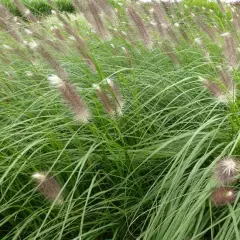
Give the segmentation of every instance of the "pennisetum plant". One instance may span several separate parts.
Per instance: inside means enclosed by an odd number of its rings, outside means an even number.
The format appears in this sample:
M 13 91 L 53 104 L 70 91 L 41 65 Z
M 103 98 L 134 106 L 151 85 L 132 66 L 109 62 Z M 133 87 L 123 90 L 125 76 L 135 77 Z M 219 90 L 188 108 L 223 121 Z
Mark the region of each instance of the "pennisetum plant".
M 112 18 L 114 16 L 114 12 L 112 8 L 108 3 L 107 0 L 95 0 L 95 3 L 99 9 L 100 14 L 102 12 L 104 12 L 105 16 Z
M 166 42 L 162 43 L 162 48 L 164 51 L 164 52 L 170 59 L 175 66 L 176 67 L 178 68 L 180 66 L 180 62 L 178 57 L 175 52 L 174 48 L 171 44 L 170 42 Z
M 232 16 L 232 21 L 234 29 L 239 32 L 240 30 L 240 13 L 238 8 L 233 6 L 233 7 L 230 8 Z
M 196 17 L 195 19 L 196 23 L 200 28 L 200 30 L 201 30 L 207 34 L 214 43 L 216 40 L 216 32 L 213 28 L 206 24 L 205 23 L 200 17 Z
M 236 96 L 236 85 L 231 75 L 230 74 L 229 69 L 224 68 L 220 66 L 216 67 L 219 69 L 219 74 L 221 81 L 223 84 L 227 92 L 229 92 L 230 96 L 232 96 L 233 100 L 233 102 Z
M 172 27 L 167 15 L 166 11 L 164 7 L 161 3 L 154 1 L 153 0 L 153 5 L 152 14 L 155 21 L 157 25 L 158 31 L 161 38 L 164 38 L 169 40 L 176 44 L 180 43 L 179 42 L 179 38 L 176 33 L 176 32 L 173 27 Z
M 84 40 L 80 35 L 76 33 L 75 29 L 72 28 L 70 24 L 66 23 L 64 23 L 65 30 L 66 30 L 68 34 L 72 36 L 75 41 L 76 45 L 75 45 L 77 49 L 80 53 L 90 68 L 93 72 L 96 72 L 96 66 L 91 56 L 88 48 Z

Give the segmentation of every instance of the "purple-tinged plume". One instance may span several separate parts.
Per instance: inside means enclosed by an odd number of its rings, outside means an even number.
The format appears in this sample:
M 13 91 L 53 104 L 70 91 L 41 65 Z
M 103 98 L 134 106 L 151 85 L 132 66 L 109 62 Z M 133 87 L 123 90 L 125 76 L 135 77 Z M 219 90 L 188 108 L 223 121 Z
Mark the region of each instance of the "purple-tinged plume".
M 90 120 L 90 111 L 87 105 L 84 100 L 80 97 L 77 91 L 74 86 L 73 86 L 69 83 L 66 81 L 64 81 L 57 76 L 56 75 L 52 75 L 48 77 L 48 79 L 52 85 L 56 86 L 60 91 L 63 97 L 72 110 L 75 114 L 76 119 L 81 122 L 86 123 Z
M 230 204 L 234 202 L 236 198 L 237 194 L 233 187 L 219 187 L 214 190 L 211 195 L 211 200 L 214 205 L 218 206 Z
M 37 187 L 38 191 L 47 199 L 52 201 L 56 201 L 57 204 L 62 204 L 64 199 L 63 200 L 63 196 L 59 193 L 61 192 L 61 187 L 57 181 L 53 177 L 45 175 L 47 174 L 40 172 L 38 173 L 34 173 L 32 176 L 32 177 L 36 182 L 38 184 Z

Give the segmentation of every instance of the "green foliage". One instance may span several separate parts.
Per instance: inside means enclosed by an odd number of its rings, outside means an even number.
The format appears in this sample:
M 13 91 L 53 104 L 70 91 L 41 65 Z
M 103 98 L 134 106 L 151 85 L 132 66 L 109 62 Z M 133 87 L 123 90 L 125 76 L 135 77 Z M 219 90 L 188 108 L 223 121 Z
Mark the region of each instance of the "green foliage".
M 43 15 L 47 15 L 51 13 L 51 7 L 46 0 L 23 0 L 22 2 L 36 15 L 42 16 Z M 71 0 L 57 0 L 53 2 L 57 5 L 57 6 L 60 11 L 70 12 L 70 13 L 75 11 L 72 5 Z M 8 0 L 0 0 L 0 4 L 1 3 L 8 7 L 10 11 L 14 14 L 19 16 L 21 15 L 17 8 L 13 2 Z
M 200 0 L 183 0 L 182 4 L 188 4 L 186 5 L 193 9 L 201 9 L 207 11 L 210 9 L 213 10 L 215 15 L 220 18 L 224 18 L 223 17 L 224 14 L 222 13 L 220 8 L 216 1 Z M 230 15 L 230 11 L 229 13 L 228 8 L 225 4 L 223 4 L 225 9 L 228 16 Z
M 146 240 L 183 240 L 187 239 L 202 240 L 206 239 L 225 240 L 239 239 L 240 208 L 236 201 L 232 206 L 228 205 L 217 208 L 211 204 L 209 196 L 217 184 L 213 177 L 213 170 L 216 162 L 219 158 L 229 155 L 240 156 L 239 133 L 239 95 L 235 103 L 228 104 L 219 103 L 204 88 L 198 77 L 216 80 L 220 77 L 215 67 L 223 62 L 220 47 L 208 39 L 206 45 L 211 54 L 211 62 L 206 61 L 201 50 L 193 41 L 191 45 L 180 39 L 176 50 L 181 66 L 173 65 L 168 55 L 157 45 L 149 51 L 139 40 L 132 44 L 121 37 L 114 36 L 111 40 L 104 41 L 91 31 L 85 21 L 80 16 L 71 23 L 77 27 L 77 32 L 86 42 L 98 66 L 98 72 L 93 74 L 74 46 L 75 42 L 67 37 L 63 42 L 59 42 L 60 50 L 48 49 L 67 71 L 70 83 L 76 86 L 77 91 L 88 104 L 93 116 L 88 124 L 81 124 L 75 120 L 73 115 L 61 98 L 58 89 L 50 85 L 47 78 L 53 71 L 34 50 L 25 49 L 21 44 L 17 45 L 6 33 L 1 32 L 0 39 L 2 43 L 23 51 L 25 58 L 16 50 L 0 48 L 7 57 L 7 63 L 1 60 L 0 69 L 0 191 L 0 240 L 16 239 L 37 240 L 77 239 L 88 240 L 104 239 L 121 240 L 141 239 Z M 110 117 L 106 112 L 97 97 L 93 84 L 99 84 L 107 89 L 105 80 L 109 76 L 119 87 L 126 101 L 122 116 Z M 61 183 L 64 200 L 62 205 L 56 206 L 54 202 L 48 201 L 38 192 L 31 176 L 35 172 L 48 171 Z M 61 26 L 55 17 L 50 17 L 43 24 L 45 38 L 55 41 L 49 29 L 51 25 Z M 186 15 L 186 30 L 195 37 L 199 37 L 199 30 L 191 25 L 191 19 Z M 240 79 L 238 68 L 233 74 L 235 82 L 239 83 Z M 125 20 L 120 22 L 119 30 L 126 30 Z M 41 11 L 46 13 L 50 10 L 47 5 L 42 5 Z M 33 36 L 24 36 L 26 40 L 31 41 Z M 64 9 L 71 8 L 66 1 Z M 239 182 L 234 186 L 239 189 Z

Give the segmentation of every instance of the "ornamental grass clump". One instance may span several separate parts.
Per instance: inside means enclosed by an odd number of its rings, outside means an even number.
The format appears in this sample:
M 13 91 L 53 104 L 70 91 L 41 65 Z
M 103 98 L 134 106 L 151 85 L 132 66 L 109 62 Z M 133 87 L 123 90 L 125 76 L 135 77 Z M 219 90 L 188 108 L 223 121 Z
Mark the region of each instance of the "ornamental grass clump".
M 34 8 L 21 0 L 22 17 L 13 17 L 6 8 L 0 6 L 0 111 L 0 131 L 1 135 L 0 172 L 1 208 L 0 239 L 42 239 L 106 239 L 125 240 L 129 239 L 158 240 L 208 239 L 225 240 L 240 239 L 238 228 L 240 214 L 238 201 L 240 137 L 240 105 L 238 91 L 240 76 L 238 67 L 239 33 L 234 27 L 239 19 L 237 10 L 231 23 L 231 12 L 226 5 L 226 14 L 217 9 L 189 5 L 164 3 L 157 1 L 136 2 L 97 0 L 73 0 L 76 14 L 62 13 L 58 8 L 58 1 L 48 0 L 48 7 L 52 7 L 52 15 L 42 18 L 25 10 Z M 36 188 L 28 176 L 37 169 L 50 169 L 46 172 L 37 172 L 32 175 Z M 59 98 L 65 103 L 64 108 L 59 104 Z M 197 76 L 203 76 L 201 84 Z M 49 201 L 40 201 L 41 197 Z M 221 36 L 224 31 L 229 34 Z M 220 159 L 215 156 L 225 156 Z

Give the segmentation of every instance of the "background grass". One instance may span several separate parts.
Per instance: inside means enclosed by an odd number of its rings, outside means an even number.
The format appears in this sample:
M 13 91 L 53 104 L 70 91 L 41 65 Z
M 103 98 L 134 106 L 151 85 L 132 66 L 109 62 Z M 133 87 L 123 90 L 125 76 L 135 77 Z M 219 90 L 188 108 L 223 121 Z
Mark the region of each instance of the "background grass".
M 50 15 L 52 7 L 49 4 L 47 0 L 22 0 L 21 2 L 28 8 L 37 16 L 43 16 Z M 71 13 L 75 12 L 75 10 L 72 4 L 72 1 L 70 0 L 55 0 L 54 2 L 56 5 L 59 11 Z M 11 0 L 0 0 L 0 3 L 8 7 L 8 8 L 13 14 L 17 16 L 21 16 L 21 14 L 15 5 Z M 119 2 L 120 3 L 124 3 L 126 1 L 122 0 L 117 1 L 113 0 L 110 0 L 109 3 L 110 4 L 113 6 L 117 6 Z
M 51 14 L 51 7 L 46 0 L 23 0 L 24 5 L 30 9 L 34 14 L 38 16 L 47 15 Z M 57 0 L 55 1 L 54 1 L 60 11 L 68 12 L 70 13 L 74 12 L 74 8 L 73 8 L 71 0 Z M 13 2 L 8 0 L 1 0 L 0 3 L 1 3 L 8 7 L 9 10 L 15 15 L 19 16 L 21 15 L 19 11 Z
M 34 14 L 38 16 L 47 15 L 51 14 L 51 7 L 47 1 L 48 0 L 22 0 L 25 6 L 29 8 Z M 190 8 L 199 7 L 197 8 L 203 7 L 207 9 L 212 9 L 217 12 L 219 12 L 219 8 L 215 2 L 210 2 L 206 0 L 184 0 L 180 3 L 183 4 L 187 4 Z M 71 0 L 56 0 L 54 1 L 60 11 L 72 13 L 75 11 Z M 0 3 L 3 4 L 8 7 L 11 12 L 16 15 L 19 16 L 21 15 L 14 3 L 10 0 L 0 0 Z M 126 0 L 108 0 L 109 4 L 113 6 L 118 8 L 118 4 L 120 3 L 124 4 Z

